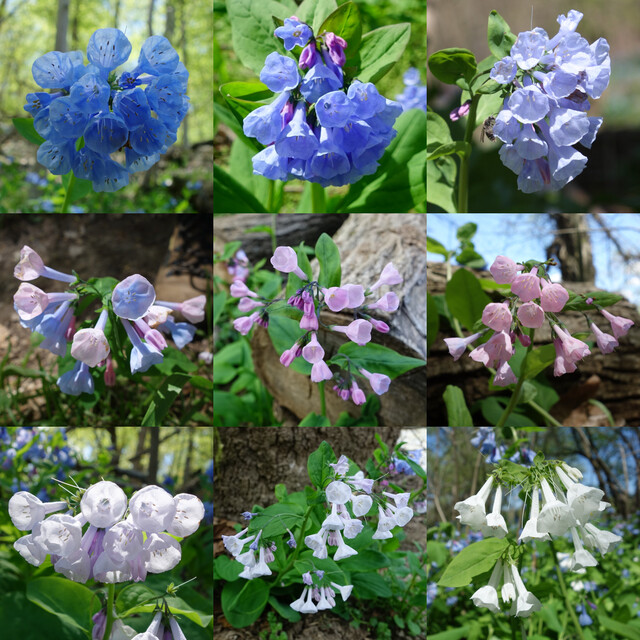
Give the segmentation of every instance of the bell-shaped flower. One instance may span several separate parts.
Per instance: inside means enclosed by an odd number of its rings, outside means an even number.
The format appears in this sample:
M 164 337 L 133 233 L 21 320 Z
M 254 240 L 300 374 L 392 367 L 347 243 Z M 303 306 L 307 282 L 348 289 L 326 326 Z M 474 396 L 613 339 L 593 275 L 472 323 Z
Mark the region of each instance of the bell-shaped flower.
M 312 599 L 313 593 L 313 589 L 310 589 L 307 594 L 307 598 L 300 608 L 297 610 L 301 613 L 317 613 L 317 607 L 313 604 Z
M 444 341 L 447 345 L 450 355 L 454 357 L 454 361 L 458 360 L 465 352 L 468 345 L 472 343 L 480 337 L 483 333 L 479 332 L 469 336 L 466 338 L 445 338 Z
M 621 537 L 609 531 L 599 529 L 590 523 L 588 523 L 580 528 L 584 541 L 584 545 L 591 549 L 597 548 L 602 555 L 606 554 L 611 546 L 621 541 Z
M 306 536 L 305 541 L 306 546 L 313 550 L 313 556 L 320 559 L 327 558 L 327 546 L 326 548 L 328 534 L 328 530 L 322 529 L 318 533 Z
M 130 320 L 135 320 L 143 317 L 154 303 L 156 298 L 156 294 L 154 289 L 150 282 L 140 274 L 133 274 L 117 284 L 112 293 L 111 299 L 114 313 L 119 317 Z
M 31 531 L 37 523 L 42 521 L 46 515 L 53 513 L 62 509 L 67 508 L 67 503 L 63 501 L 44 503 L 36 496 L 26 491 L 19 491 L 11 496 L 9 500 L 8 507 L 10 517 L 15 527 L 22 531 Z
M 248 531 L 248 527 L 236 534 L 231 536 L 222 535 L 223 544 L 228 551 L 236 558 L 241 553 L 244 546 L 247 542 L 249 542 L 255 538 L 253 535 L 243 539 L 242 536 Z
M 61 375 L 57 380 L 57 384 L 62 393 L 77 396 L 82 393 L 93 394 L 94 390 L 94 382 L 89 369 L 88 365 L 78 360 L 73 369 Z
M 295 61 L 291 58 L 282 55 L 276 52 L 272 52 L 267 57 L 263 68 L 260 73 L 260 79 L 272 92 L 277 93 L 293 90 L 299 85 L 301 78 Z
M 143 342 L 134 328 L 128 320 L 121 318 L 122 324 L 133 346 L 130 355 L 130 368 L 132 375 L 139 372 L 144 373 L 152 366 L 156 364 L 160 364 L 163 360 L 163 355 L 153 344 L 149 343 Z
M 204 308 L 206 301 L 206 295 L 200 295 L 193 298 L 188 299 L 181 303 L 176 303 L 164 301 L 155 301 L 156 305 L 165 307 L 182 314 L 187 321 L 196 324 L 203 321 L 205 316 Z
M 540 533 L 537 528 L 537 523 L 540 510 L 539 505 L 539 491 L 537 485 L 532 491 L 530 516 L 523 529 L 518 539 L 519 542 L 528 542 L 535 539 L 544 540 L 549 540 L 551 539 L 548 533 Z
M 537 267 L 534 267 L 531 272 L 517 275 L 511 283 L 511 291 L 516 295 L 524 302 L 529 302 L 541 296 L 540 278 L 537 275 Z
M 103 309 L 94 328 L 81 329 L 74 334 L 71 350 L 71 354 L 75 359 L 85 363 L 90 367 L 94 367 L 107 358 L 110 352 L 110 348 L 104 332 L 108 315 L 107 309 Z
M 20 259 L 14 269 L 14 277 L 22 281 L 29 281 L 34 280 L 41 276 L 47 278 L 65 282 L 72 283 L 76 281 L 76 277 L 71 275 L 60 272 L 45 266 L 40 256 L 29 246 L 26 245 L 22 247 L 20 254 Z
M 397 522 L 396 522 L 394 517 L 386 514 L 380 505 L 378 506 L 379 516 L 377 531 L 383 533 L 388 532 L 392 529 L 397 526 Z
M 181 548 L 179 543 L 172 537 L 167 534 L 161 533 L 151 533 L 144 543 L 143 548 L 146 569 L 150 573 L 161 573 L 173 569 L 179 562 L 181 558 Z
M 563 286 L 557 283 L 549 283 L 546 279 L 542 279 L 541 282 L 542 287 L 541 296 L 541 307 L 546 312 L 558 313 L 563 309 L 569 298 L 569 294 Z
M 559 465 L 555 469 L 560 479 L 567 489 L 567 502 L 572 509 L 576 518 L 580 524 L 586 524 L 592 514 L 598 512 L 601 501 L 604 495 L 603 491 L 594 487 L 591 487 L 572 481 Z
M 14 302 L 14 306 L 21 320 L 26 321 L 31 320 L 45 313 L 49 305 L 67 301 L 77 298 L 76 293 L 47 293 L 38 288 L 33 285 L 22 282 L 13 298 Z
M 556 338 L 553 342 L 555 348 L 556 356 L 554 363 L 554 376 L 557 377 L 564 374 L 574 372 L 577 368 L 576 364 L 572 361 L 566 358 L 565 355 L 564 348 L 560 339 Z
M 322 290 L 324 297 L 324 301 L 331 311 L 338 312 L 346 308 L 349 302 L 349 293 L 346 289 L 339 287 L 323 288 Z
M 468 525 L 477 530 L 486 525 L 486 518 L 485 505 L 491 490 L 493 483 L 493 476 L 490 476 L 477 494 L 471 496 L 465 500 L 457 502 L 453 508 L 460 513 L 457 518 L 462 525 Z
M 331 512 L 325 519 L 321 525 L 322 529 L 329 530 L 338 530 L 344 528 L 344 522 L 342 518 L 338 515 L 337 510 L 338 504 L 334 502 L 332 505 Z
M 328 463 L 334 470 L 335 476 L 345 476 L 349 469 L 349 460 L 345 455 L 341 455 L 336 463 Z
M 330 582 L 331 586 L 340 593 L 341 597 L 342 597 L 343 601 L 346 601 L 350 595 L 353 589 L 353 585 L 339 585 L 334 582 Z
M 496 331 L 507 331 L 511 328 L 512 318 L 507 301 L 503 303 L 489 303 L 484 309 L 482 315 L 482 320 L 483 324 Z
M 501 284 L 510 284 L 514 279 L 518 273 L 519 270 L 522 270 L 523 266 L 516 263 L 509 257 L 498 255 L 489 269 L 496 283 Z
M 626 335 L 630 329 L 635 323 L 631 320 L 620 316 L 616 316 L 612 314 L 605 309 L 601 309 L 600 312 L 610 322 L 614 336 L 617 339 Z
M 358 319 L 345 326 L 332 325 L 332 330 L 344 333 L 348 336 L 350 340 L 361 346 L 365 345 L 370 341 L 372 326 L 369 321 L 362 319 Z
M 413 518 L 414 513 L 412 509 L 408 506 L 400 507 L 389 505 L 387 507 L 387 512 L 392 514 L 395 521 L 398 526 L 403 527 Z
M 322 610 L 331 609 L 335 604 L 335 600 L 333 605 L 328 601 L 326 593 L 328 588 L 324 587 L 320 587 L 320 599 L 317 605 L 318 611 Z
M 354 555 L 357 555 L 357 551 L 345 543 L 339 530 L 337 530 L 334 532 L 338 540 L 338 548 L 336 552 L 333 557 L 333 560 L 336 562 Z
M 392 312 L 397 310 L 399 306 L 399 299 L 397 295 L 393 292 L 387 292 L 376 302 L 372 304 L 367 305 L 368 309 L 379 309 L 388 312 Z
M 313 332 L 310 340 L 302 350 L 302 356 L 308 363 L 315 364 L 324 358 L 324 350 L 317 340 L 317 334 Z
M 537 329 L 544 325 L 545 315 L 542 307 L 533 302 L 526 302 L 519 307 L 517 314 L 518 318 L 524 327 Z
M 299 598 L 292 602 L 291 602 L 289 606 L 296 611 L 300 611 L 301 608 L 305 602 L 305 598 L 309 590 L 309 586 L 304 586 L 302 593 Z
M 45 314 L 42 320 L 35 330 L 46 338 L 40 343 L 40 347 L 46 349 L 59 356 L 65 356 L 67 345 L 66 334 L 73 317 L 73 309 L 70 308 L 71 301 L 67 300 L 61 304 L 57 310 L 52 314 Z
M 249 113 L 243 120 L 243 131 L 246 136 L 256 138 L 261 144 L 268 145 L 274 142 L 282 129 L 281 111 L 289 99 L 290 95 L 290 91 L 285 91 L 275 97 L 276 98 L 270 104 L 261 106 Z M 233 286 L 232 284 L 231 295 L 235 297 L 241 297 L 233 292 Z
M 366 493 L 369 494 L 371 493 L 374 481 L 371 479 L 364 477 L 364 471 L 358 471 L 355 475 L 347 477 L 347 479 L 353 487 Z
M 355 519 L 349 519 L 345 520 L 344 527 L 342 533 L 346 539 L 353 539 L 359 535 L 363 529 L 364 526 L 361 520 Z
M 607 354 L 613 352 L 615 348 L 619 345 L 618 341 L 615 337 L 605 333 L 594 323 L 591 323 L 590 326 L 592 331 L 596 338 L 596 342 L 598 347 L 603 354 Z
M 264 547 L 260 547 L 258 560 L 251 570 L 251 574 L 252 578 L 260 577 L 270 575 L 272 575 L 272 570 L 268 567 L 265 548 Z
M 350 487 L 342 481 L 333 481 L 326 487 L 326 497 L 328 502 L 337 504 L 339 505 L 344 504 L 352 499 L 352 492 Z
M 371 293 L 383 285 L 391 285 L 400 284 L 404 281 L 402 277 L 390 261 L 383 269 L 379 279 L 376 282 L 370 289 Z
M 590 552 L 585 549 L 575 527 L 570 527 L 571 534 L 575 549 L 574 553 L 571 558 L 570 567 L 570 571 L 578 571 L 590 567 L 597 566 L 597 561 Z
M 514 582 L 517 592 L 517 598 L 509 613 L 518 617 L 529 617 L 532 613 L 540 610 L 542 605 L 539 600 L 534 594 L 527 590 L 515 565 L 511 565 L 511 570 Z
M 32 535 L 33 542 L 41 546 L 47 553 L 58 556 L 69 556 L 76 552 L 80 547 L 82 536 L 82 525 L 80 521 L 72 516 L 60 514 L 55 514 L 37 523 L 36 523 L 33 529 Z
M 39 566 L 45 561 L 48 552 L 43 548 L 41 544 L 35 542 L 32 534 L 28 534 L 15 541 L 13 545 L 16 550 L 26 561 L 35 566 Z
M 517 383 L 517 378 L 515 375 L 507 360 L 498 362 L 497 370 L 492 383 L 496 386 L 506 386 Z
M 539 513 L 537 529 L 540 533 L 548 533 L 553 536 L 562 536 L 572 527 L 576 524 L 576 518 L 570 506 L 560 501 L 553 493 L 549 484 L 545 478 L 541 478 L 541 486 L 545 502 L 545 504 Z
M 515 585 L 513 581 L 513 575 L 511 569 L 511 565 L 505 564 L 503 568 L 503 585 L 501 591 L 501 597 L 504 603 L 508 603 L 512 602 L 516 600 L 516 592 Z
M 368 379 L 372 389 L 378 396 L 386 393 L 389 387 L 391 380 L 386 374 L 372 373 L 361 367 L 358 371 Z
M 90 557 L 84 549 L 80 549 L 73 554 L 69 556 L 59 558 L 54 564 L 55 571 L 64 575 L 68 578 L 76 582 L 82 583 L 86 583 L 91 576 L 92 569 Z
M 167 527 L 167 532 L 173 535 L 183 538 L 192 534 L 198 529 L 200 522 L 204 516 L 204 506 L 201 500 L 195 495 L 185 493 L 181 493 L 174 496 L 173 500 L 176 507 L 175 515 Z
M 499 613 L 500 609 L 498 601 L 498 595 L 497 591 L 500 582 L 502 570 L 502 561 L 498 560 L 493 569 L 488 585 L 482 587 L 475 591 L 471 598 L 475 606 L 482 608 L 487 608 L 494 613 Z
M 366 515 L 369 511 L 373 503 L 372 498 L 368 495 L 356 495 L 351 498 L 353 512 L 356 517 L 360 517 Z
M 172 616 L 169 621 L 170 628 L 173 635 L 171 640 L 187 640 L 185 635 L 179 626 L 177 620 Z
M 100 528 L 108 528 L 120 521 L 126 510 L 127 506 L 127 498 L 123 490 L 116 483 L 109 481 L 100 481 L 87 489 L 84 493 L 81 500 L 81 511 L 83 515 L 90 524 Z
M 296 251 L 290 247 L 286 246 L 281 246 L 276 248 L 273 256 L 270 260 L 273 267 L 278 271 L 285 273 L 293 273 L 303 280 L 307 281 L 309 279 L 298 265 Z
M 569 360 L 574 363 L 585 357 L 591 353 L 587 344 L 578 339 L 572 337 L 567 331 L 560 328 L 557 324 L 553 324 L 553 329 L 558 336 L 562 344 L 562 347 L 565 360 Z
M 333 378 L 333 374 L 327 364 L 323 360 L 319 360 L 319 361 L 313 364 L 310 378 L 312 382 L 320 382 L 324 380 L 330 380 Z
M 501 486 L 497 486 L 492 511 L 492 512 L 486 515 L 486 525 L 481 526 L 482 533 L 486 536 L 493 536 L 499 538 L 503 538 L 508 532 L 505 520 L 501 513 L 500 514 L 502 499 L 502 490 Z
M 155 485 L 149 485 L 135 492 L 129 503 L 130 515 L 135 526 L 148 533 L 155 533 L 166 531 L 173 521 L 176 513 L 176 504 L 170 493 Z
M 493 366 L 499 362 L 509 360 L 514 352 L 513 344 L 508 333 L 502 331 L 496 333 L 485 343 L 471 351 L 469 357 L 476 362 L 480 362 L 488 367 Z

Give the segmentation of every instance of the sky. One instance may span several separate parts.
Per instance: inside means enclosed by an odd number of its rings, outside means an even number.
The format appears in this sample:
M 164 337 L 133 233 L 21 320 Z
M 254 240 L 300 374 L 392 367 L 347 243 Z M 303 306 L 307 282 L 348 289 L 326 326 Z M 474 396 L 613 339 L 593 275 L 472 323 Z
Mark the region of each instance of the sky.
M 466 223 L 473 222 L 478 223 L 478 230 L 473 240 L 477 252 L 487 260 L 487 269 L 498 255 L 505 255 L 520 263 L 530 259 L 546 260 L 546 248 L 552 242 L 554 226 L 550 218 L 545 214 L 427 214 L 427 235 L 437 240 L 448 249 L 457 249 L 456 229 Z M 620 293 L 640 307 L 640 260 L 625 266 L 615 247 L 591 216 L 588 216 L 596 274 L 596 288 Z M 599 214 L 626 252 L 640 253 L 640 214 Z M 560 270 L 552 267 L 548 270 L 552 280 L 560 281 Z M 443 261 L 444 257 L 437 254 L 428 253 L 428 261 Z

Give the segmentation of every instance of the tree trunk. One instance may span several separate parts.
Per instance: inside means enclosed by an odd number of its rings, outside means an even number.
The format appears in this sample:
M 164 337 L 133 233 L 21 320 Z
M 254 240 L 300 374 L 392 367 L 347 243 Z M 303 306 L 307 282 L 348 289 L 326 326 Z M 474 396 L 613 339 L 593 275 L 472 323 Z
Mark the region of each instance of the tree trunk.
M 182 62 L 188 69 L 187 37 L 186 22 L 186 8 L 184 0 L 180 0 L 180 17 L 181 39 Z M 182 144 L 183 148 L 188 148 L 189 144 L 188 140 L 189 128 L 189 117 L 188 113 L 183 120 L 181 128 L 182 130 Z
M 553 213 L 549 215 L 555 223 L 559 233 L 555 235 L 553 242 L 547 249 L 547 258 L 557 258 L 561 270 L 563 282 L 595 283 L 595 272 L 588 222 L 585 214 L 571 214 Z
M 57 23 L 56 28 L 55 51 L 65 52 L 68 50 L 67 45 L 67 33 L 69 21 L 69 10 L 70 0 L 58 0 Z
M 148 33 L 149 38 L 154 35 L 153 30 L 153 17 L 155 5 L 155 0 L 149 0 L 148 15 L 147 19 Z
M 121 5 L 121 0 L 115 0 L 114 13 L 114 28 L 118 28 L 119 22 L 119 17 Z
M 166 14 L 165 29 L 164 36 L 173 44 L 173 40 L 175 28 L 175 8 L 173 0 L 167 0 L 166 5 Z

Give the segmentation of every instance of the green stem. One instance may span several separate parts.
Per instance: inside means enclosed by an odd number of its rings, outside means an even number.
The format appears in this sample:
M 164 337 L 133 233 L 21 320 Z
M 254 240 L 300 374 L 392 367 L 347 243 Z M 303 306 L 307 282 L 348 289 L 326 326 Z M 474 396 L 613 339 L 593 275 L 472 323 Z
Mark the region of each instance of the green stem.
M 549 540 L 549 543 L 553 557 L 554 563 L 556 567 L 556 571 L 562 594 L 565 602 L 565 606 L 571 617 L 576 629 L 577 633 L 581 640 L 585 640 L 585 637 L 573 606 L 569 600 L 567 590 L 560 566 L 554 544 L 553 540 Z
M 520 623 L 522 640 L 527 640 L 527 636 L 526 631 L 524 626 L 524 622 L 521 618 Z
M 110 637 L 114 619 L 113 613 L 114 609 L 114 605 L 115 583 L 108 584 L 107 616 L 107 620 L 103 640 L 108 640 Z
M 560 423 L 544 409 L 534 401 L 530 400 L 528 403 L 530 406 L 547 420 L 551 426 L 559 427 L 564 425 Z
M 458 187 L 457 213 L 468 213 L 468 195 L 469 167 L 470 153 L 465 153 L 461 156 L 460 165 L 460 169 Z M 479 96 L 475 96 L 471 98 L 470 109 L 467 118 L 467 123 L 465 132 L 464 141 L 470 144 L 472 139 L 473 133 L 476 127 L 476 114 Z
M 320 184 L 316 183 L 311 183 L 311 189 L 312 213 L 325 213 L 325 190 Z
M 326 417 L 326 412 L 325 389 L 325 382 L 323 379 L 319 384 L 319 389 L 321 408 L 321 415 L 325 417 Z
M 495 427 L 500 427 L 504 426 L 509 416 L 518 404 L 521 389 L 525 380 L 524 374 L 526 370 L 526 363 L 529 355 L 533 347 L 533 343 L 535 330 L 531 328 L 529 336 L 531 340 L 521 364 L 520 371 L 520 376 L 517 383 L 510 400 L 508 404 Z
M 273 180 L 269 180 L 269 184 L 267 198 L 267 213 L 273 213 L 274 203 L 274 197 L 275 183 Z
M 296 542 L 296 549 L 285 566 L 278 574 L 274 582 L 274 585 L 279 585 L 282 578 L 293 566 L 303 546 L 303 543 L 305 536 L 306 529 L 305 529 L 307 521 L 313 507 L 309 506 L 305 512 L 298 539 Z
M 69 182 L 67 186 L 65 197 L 60 213 L 69 213 L 69 210 L 71 202 L 70 196 L 75 182 L 75 175 L 71 171 Z

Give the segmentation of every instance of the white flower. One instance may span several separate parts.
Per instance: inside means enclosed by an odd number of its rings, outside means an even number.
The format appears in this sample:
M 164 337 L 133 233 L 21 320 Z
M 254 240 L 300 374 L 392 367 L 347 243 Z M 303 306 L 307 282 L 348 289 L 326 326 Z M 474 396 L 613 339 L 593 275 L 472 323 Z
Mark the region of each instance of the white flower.
M 339 481 L 333 481 L 326 487 L 326 499 L 331 503 L 340 504 L 344 504 L 350 500 L 352 495 L 352 492 L 349 486 L 343 482 Z
M 345 526 L 342 532 L 345 538 L 352 539 L 356 537 L 363 529 L 364 525 L 360 520 L 356 519 L 350 519 L 345 522 Z
M 565 462 L 562 462 L 561 466 L 570 478 L 576 482 L 580 481 L 583 477 L 582 472 L 578 468 L 572 467 Z
M 382 494 L 394 500 L 394 502 L 397 508 L 402 508 L 408 506 L 408 502 L 411 494 L 407 492 L 404 493 L 394 494 L 384 491 Z
M 342 518 L 337 514 L 337 503 L 333 502 L 332 505 L 331 513 L 326 517 L 321 526 L 322 529 L 335 530 L 344 529 L 344 522 Z
M 591 549 L 597 548 L 603 555 L 607 553 L 611 545 L 616 544 L 622 540 L 620 536 L 608 531 L 599 529 L 590 523 L 580 528 L 584 539 L 584 545 Z
M 129 505 L 130 513 L 135 526 L 148 533 L 157 533 L 166 531 L 168 527 L 173 521 L 176 511 L 176 505 L 171 495 L 163 489 L 155 485 L 149 485 L 138 491 L 132 496 Z
M 33 534 L 30 534 L 23 536 L 14 542 L 14 547 L 26 561 L 35 566 L 40 566 L 46 558 L 47 552 L 42 546 L 33 540 Z
M 157 640 L 161 623 L 162 616 L 162 612 L 158 611 L 155 615 L 151 623 L 145 632 L 136 635 L 132 640 Z
M 151 533 L 143 545 L 143 549 L 145 560 L 145 566 L 148 572 L 153 573 L 161 573 L 169 570 L 175 567 L 179 562 L 181 558 L 181 548 L 179 543 L 173 538 L 167 534 L 161 533 Z
M 336 476 L 344 476 L 348 472 L 349 466 L 349 460 L 345 455 L 341 455 L 337 462 L 338 463 L 329 463 L 329 466 L 333 467 Z
M 93 576 L 96 581 L 103 582 L 108 584 L 128 581 L 132 579 L 132 573 L 128 562 L 117 563 L 111 560 L 106 553 L 102 553 L 98 556 L 93 568 Z
M 527 590 L 521 578 L 515 565 L 511 565 L 512 576 L 517 590 L 517 598 L 510 611 L 510 615 L 515 615 L 518 617 L 529 617 L 532 613 L 541 609 L 541 603 L 534 594 Z
M 485 536 L 494 536 L 498 538 L 503 538 L 508 532 L 508 531 L 504 517 L 500 513 L 502 498 L 502 490 L 500 486 L 498 486 L 495 494 L 492 512 L 486 516 L 486 525 L 480 527 L 482 532 Z
M 81 500 L 81 510 L 83 515 L 89 523 L 99 528 L 107 528 L 113 525 L 121 519 L 125 512 L 127 507 L 127 499 L 123 490 L 115 483 L 108 481 L 100 481 L 87 489 L 84 493 Z
M 461 524 L 470 526 L 477 531 L 481 526 L 486 525 L 486 518 L 485 505 L 493 483 L 493 476 L 490 476 L 478 493 L 454 505 L 454 509 L 460 513 L 457 517 Z
M 321 559 L 327 558 L 328 554 L 326 544 L 328 534 L 328 530 L 322 528 L 321 531 L 315 534 L 311 535 L 305 537 L 305 543 L 309 548 L 313 550 L 313 557 Z
M 167 532 L 173 535 L 183 538 L 192 534 L 198 529 L 200 522 L 204 516 L 204 507 L 202 501 L 194 495 L 185 493 L 176 494 L 173 499 L 176 508 L 173 520 L 167 525 Z
M 548 533 L 554 536 L 563 536 L 570 528 L 576 524 L 576 518 L 571 508 L 566 504 L 557 499 L 553 493 L 546 479 L 542 477 L 541 482 L 541 487 L 546 502 L 538 517 L 537 524 L 537 530 L 541 533 Z
M 252 578 L 254 578 L 268 575 L 272 575 L 272 571 L 268 566 L 265 560 L 265 547 L 260 547 L 259 555 L 259 559 L 252 568 L 251 573 Z
M 519 538 L 518 537 L 519 542 L 528 542 L 535 539 L 545 540 L 549 540 L 551 539 L 548 533 L 542 533 L 537 530 L 537 522 L 539 514 L 539 492 L 537 486 L 533 488 L 532 497 L 530 516 L 529 520 L 527 521 Z
M 586 524 L 592 513 L 599 511 L 600 503 L 604 493 L 602 490 L 574 482 L 559 465 L 556 469 L 557 474 L 567 489 L 567 502 L 572 509 L 577 520 L 582 524 Z
M 181 629 L 178 624 L 176 619 L 172 616 L 169 621 L 170 626 L 173 636 L 173 640 L 186 640 L 186 637 Z
M 571 559 L 570 570 L 578 570 L 597 565 L 597 560 L 588 551 L 584 549 L 583 544 L 578 535 L 575 527 L 571 527 L 571 534 L 575 549 L 575 551 Z
M 233 536 L 228 536 L 222 535 L 223 544 L 228 551 L 236 558 L 241 553 L 243 548 L 246 543 L 254 539 L 255 535 L 242 539 L 241 536 L 248 531 L 248 527 Z
M 498 599 L 497 589 L 499 585 L 502 568 L 502 561 L 498 560 L 495 565 L 490 578 L 489 584 L 478 589 L 471 597 L 471 599 L 476 607 L 487 608 L 494 613 L 498 613 L 500 610 Z
M 313 604 L 312 599 L 313 591 L 311 588 L 308 593 L 306 601 L 302 605 L 299 610 L 300 613 L 317 613 L 317 607 Z
M 352 508 L 353 512 L 356 517 L 361 517 L 368 513 L 373 503 L 372 498 L 365 494 L 352 496 Z
M 80 547 L 82 536 L 82 524 L 75 518 L 69 515 L 55 514 L 35 525 L 32 535 L 33 542 L 39 545 L 50 554 L 64 557 L 74 554 Z
M 91 575 L 91 561 L 87 552 L 80 548 L 76 553 L 70 556 L 61 558 L 55 563 L 54 567 L 55 571 L 64 575 L 68 578 L 76 582 L 85 583 Z
M 331 586 L 339 591 L 343 601 L 347 600 L 353 589 L 353 585 L 341 586 L 334 582 L 330 582 Z
M 410 507 L 406 507 L 398 508 L 391 505 L 387 505 L 386 514 L 392 514 L 397 526 L 403 527 L 412 519 L 413 515 L 413 511 Z
M 300 608 L 304 605 L 305 597 L 310 587 L 309 586 L 305 586 L 300 597 L 296 600 L 292 602 L 289 606 L 296 611 L 300 611 Z
M 120 521 L 108 529 L 105 533 L 103 543 L 103 549 L 115 563 L 119 563 L 131 559 L 142 552 L 143 546 L 143 533 L 131 523 L 126 521 Z
M 329 604 L 331 603 L 327 600 L 326 593 L 327 589 L 324 587 L 320 587 L 320 599 L 317 605 L 318 611 L 327 609 L 331 609 L 335 605 Z
M 341 535 L 340 531 L 336 531 L 335 534 L 338 539 L 338 549 L 334 555 L 333 560 L 337 562 L 342 559 L 347 558 L 354 555 L 357 555 L 357 551 L 345 543 Z
M 370 479 L 364 477 L 364 472 L 358 471 L 354 476 L 350 476 L 347 478 L 356 489 L 363 491 L 368 494 L 371 493 L 374 481 Z
M 46 515 L 53 513 L 67 507 L 67 503 L 63 501 L 56 502 L 44 503 L 36 496 L 26 491 L 19 491 L 10 498 L 8 506 L 9 514 L 14 525 L 21 531 L 29 531 L 33 529 L 36 524 L 44 519 Z
M 501 592 L 502 601 L 506 603 L 513 602 L 516 598 L 516 593 L 515 586 L 513 582 L 511 569 L 509 565 L 504 565 L 503 570 L 503 584 Z

